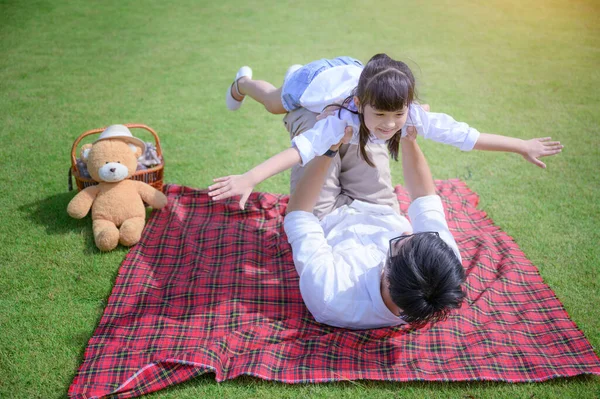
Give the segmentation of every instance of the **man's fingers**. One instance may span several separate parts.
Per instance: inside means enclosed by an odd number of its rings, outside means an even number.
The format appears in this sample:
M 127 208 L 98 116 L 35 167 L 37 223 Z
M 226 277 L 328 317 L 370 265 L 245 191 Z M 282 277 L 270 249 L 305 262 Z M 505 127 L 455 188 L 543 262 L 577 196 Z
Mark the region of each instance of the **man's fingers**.
M 344 136 L 342 139 L 342 143 L 347 144 L 351 141 L 353 134 L 353 128 L 350 126 L 345 127 Z
M 417 135 L 417 131 L 415 127 L 413 126 L 407 126 L 405 135 L 401 135 L 401 139 L 409 140 L 413 141 L 416 140 Z
M 334 115 L 335 111 L 333 110 L 325 110 L 318 115 L 317 114 L 316 120 L 318 120 L 318 121 L 326 118 L 329 116 Z

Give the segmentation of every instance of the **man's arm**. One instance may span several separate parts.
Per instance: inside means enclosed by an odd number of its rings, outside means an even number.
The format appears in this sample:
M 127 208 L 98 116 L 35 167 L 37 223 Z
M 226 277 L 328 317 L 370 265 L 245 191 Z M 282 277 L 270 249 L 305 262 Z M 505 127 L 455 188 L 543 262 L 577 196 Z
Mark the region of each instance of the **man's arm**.
M 333 158 L 325 156 L 317 156 L 306 167 L 307 169 L 298 183 L 289 201 L 284 222 L 284 229 L 291 247 L 295 266 L 300 278 L 300 290 L 306 306 L 318 322 L 329 323 L 327 316 L 328 302 L 332 298 L 335 287 L 326 283 L 336 280 L 337 270 L 334 266 L 334 258 L 332 250 L 325 237 L 323 229 L 317 217 L 312 214 Z M 336 151 L 342 142 L 349 137 L 347 131 L 341 142 L 329 149 Z
M 401 148 L 402 162 L 404 177 L 404 183 L 407 190 L 412 201 L 420 197 L 431 195 L 435 195 L 435 188 L 432 176 L 427 162 L 425 157 L 417 143 L 413 135 L 412 137 L 401 138 Z
M 332 161 L 332 158 L 325 156 L 317 156 L 306 167 L 307 169 L 297 185 L 293 194 L 288 204 L 286 213 L 288 214 L 294 211 L 303 211 L 312 213 L 317 201 L 326 177 L 327 172 Z
M 461 259 L 460 252 L 454 238 L 449 230 L 442 203 L 440 198 L 435 192 L 435 187 L 431 173 L 428 164 L 424 155 L 413 136 L 401 139 L 401 146 L 403 167 L 405 186 L 409 193 L 411 200 L 411 205 L 409 206 L 408 213 L 415 233 L 430 231 L 438 232 L 440 238 L 448 244 L 453 250 L 460 261 Z
M 286 212 L 288 214 L 294 211 L 304 211 L 312 213 L 317 201 L 331 163 L 333 158 L 325 156 L 317 156 L 306 166 L 306 170 L 296 187 L 293 195 L 291 197 Z M 337 151 L 342 144 L 350 141 L 353 131 L 352 127 L 346 127 L 344 130 L 344 135 L 338 143 L 328 148 L 333 151 Z

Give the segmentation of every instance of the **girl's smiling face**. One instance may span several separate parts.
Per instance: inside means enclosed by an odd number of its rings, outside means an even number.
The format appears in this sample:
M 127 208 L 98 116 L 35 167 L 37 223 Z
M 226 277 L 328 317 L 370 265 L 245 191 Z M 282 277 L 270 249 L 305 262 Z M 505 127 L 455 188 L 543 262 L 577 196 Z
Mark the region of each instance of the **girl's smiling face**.
M 361 109 L 366 127 L 376 138 L 383 140 L 388 140 L 394 136 L 403 127 L 406 122 L 408 113 L 408 107 L 394 111 L 385 111 L 379 110 L 367 105 L 361 108 L 358 103 L 358 98 L 355 97 L 354 100 L 357 106 Z

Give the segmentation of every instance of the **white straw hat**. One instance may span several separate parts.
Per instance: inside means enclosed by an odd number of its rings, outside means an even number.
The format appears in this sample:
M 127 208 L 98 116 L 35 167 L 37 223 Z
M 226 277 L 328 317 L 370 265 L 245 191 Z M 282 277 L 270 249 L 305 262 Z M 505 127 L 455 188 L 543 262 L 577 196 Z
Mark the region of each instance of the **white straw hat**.
M 106 128 L 100 135 L 100 136 L 94 143 L 104 140 L 111 139 L 116 139 L 120 140 L 139 146 L 142 150 L 142 155 L 145 151 L 145 143 L 141 139 L 134 137 L 130 131 L 127 127 L 123 125 L 118 124 L 116 125 L 112 125 Z

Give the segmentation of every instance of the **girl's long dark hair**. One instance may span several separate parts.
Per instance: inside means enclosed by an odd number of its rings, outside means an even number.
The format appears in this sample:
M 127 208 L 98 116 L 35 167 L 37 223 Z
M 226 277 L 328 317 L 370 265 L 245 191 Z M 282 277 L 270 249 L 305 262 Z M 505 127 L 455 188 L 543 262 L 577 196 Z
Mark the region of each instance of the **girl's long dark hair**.
M 377 54 L 370 59 L 361 73 L 358 84 L 351 96 L 345 99 L 340 109 L 345 109 L 353 113 L 358 114 L 360 122 L 359 135 L 359 150 L 362 157 L 370 166 L 375 167 L 365 150 L 370 138 L 370 133 L 365 124 L 362 109 L 367 105 L 382 111 L 397 111 L 407 107 L 416 99 L 415 80 L 410 68 L 403 62 L 394 60 L 385 54 Z M 401 131 L 399 131 L 387 141 L 388 150 L 392 158 L 397 161 L 398 157 Z M 347 105 L 353 96 L 357 97 L 360 103 L 358 112 L 348 109 Z

